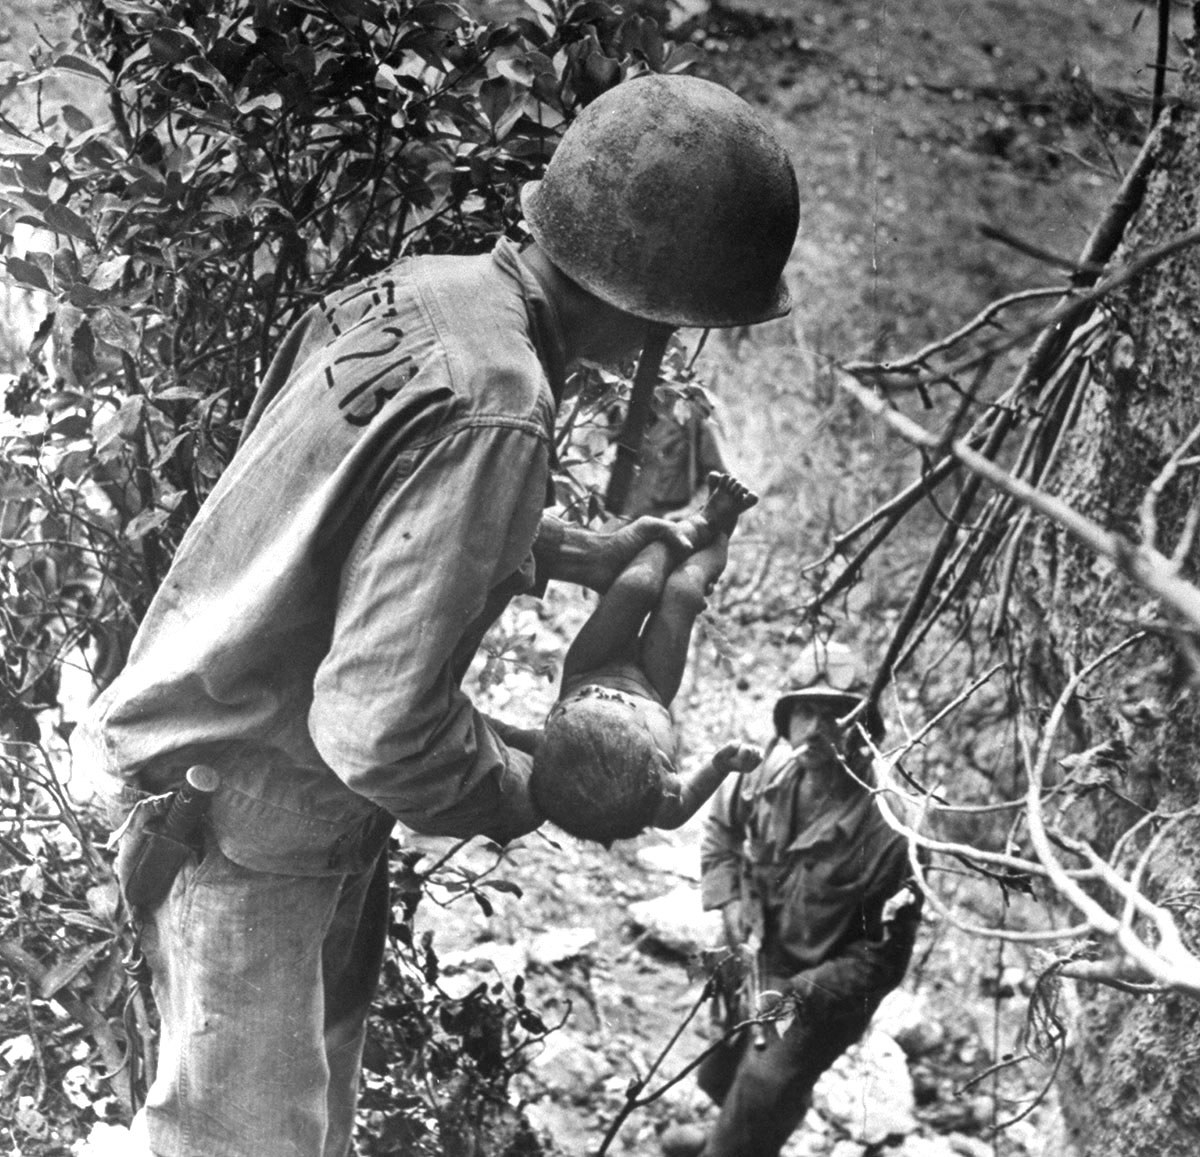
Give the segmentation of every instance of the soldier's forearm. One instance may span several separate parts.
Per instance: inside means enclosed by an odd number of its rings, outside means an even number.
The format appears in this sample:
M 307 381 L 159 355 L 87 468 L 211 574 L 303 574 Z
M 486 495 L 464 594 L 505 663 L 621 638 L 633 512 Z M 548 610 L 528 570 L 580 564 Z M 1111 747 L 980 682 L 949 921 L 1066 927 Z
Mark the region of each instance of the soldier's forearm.
M 549 579 L 577 584 L 599 592 L 605 591 L 642 548 L 658 541 L 664 542 L 672 549 L 684 553 L 690 548 L 677 525 L 661 519 L 643 517 L 611 531 L 597 531 L 567 523 L 552 516 L 543 515 L 533 546 L 533 553 L 540 581 Z

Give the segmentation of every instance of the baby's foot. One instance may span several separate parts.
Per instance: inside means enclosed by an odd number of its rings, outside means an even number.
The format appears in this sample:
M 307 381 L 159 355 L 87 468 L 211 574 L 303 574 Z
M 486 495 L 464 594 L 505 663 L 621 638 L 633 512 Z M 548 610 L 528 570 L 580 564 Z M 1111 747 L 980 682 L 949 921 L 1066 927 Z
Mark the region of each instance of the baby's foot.
M 706 503 L 701 512 L 703 519 L 718 533 L 731 534 L 741 513 L 758 503 L 759 497 L 729 473 L 709 472 L 707 480 L 709 491 Z

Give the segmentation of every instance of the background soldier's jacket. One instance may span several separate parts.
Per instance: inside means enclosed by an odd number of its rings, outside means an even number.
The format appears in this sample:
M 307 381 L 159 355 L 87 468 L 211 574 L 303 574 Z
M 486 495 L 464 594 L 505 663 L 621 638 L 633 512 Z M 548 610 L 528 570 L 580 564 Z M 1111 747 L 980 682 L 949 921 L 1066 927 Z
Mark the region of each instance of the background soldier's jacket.
M 746 916 L 762 923 L 764 973 L 787 977 L 831 958 L 855 941 L 882 935 L 881 913 L 886 900 L 901 888 L 910 875 L 906 841 L 885 824 L 869 791 L 861 791 L 806 814 L 797 806 L 795 760 L 789 744 L 774 740 L 759 767 L 743 776 L 728 778 L 714 798 L 702 845 L 702 899 L 705 909 L 719 908 L 748 890 L 758 910 Z

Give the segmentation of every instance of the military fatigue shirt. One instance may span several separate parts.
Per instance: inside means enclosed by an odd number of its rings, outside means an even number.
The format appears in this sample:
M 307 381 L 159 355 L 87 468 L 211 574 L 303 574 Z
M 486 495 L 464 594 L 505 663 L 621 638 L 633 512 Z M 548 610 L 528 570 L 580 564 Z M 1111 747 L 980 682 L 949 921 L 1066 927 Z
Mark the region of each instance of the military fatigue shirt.
M 562 387 L 562 343 L 553 309 L 509 242 L 487 256 L 411 258 L 314 306 L 288 334 L 263 381 L 240 448 L 188 531 L 134 641 L 127 666 L 76 731 L 75 754 L 115 780 L 151 791 L 173 784 L 187 763 L 204 760 L 225 774 L 213 817 L 223 852 L 249 868 L 318 872 L 340 866 L 338 848 L 383 810 L 421 833 L 509 837 L 525 813 L 530 757 L 503 744 L 458 686 L 476 645 L 509 596 L 532 584 L 531 551 L 547 493 L 556 390 Z

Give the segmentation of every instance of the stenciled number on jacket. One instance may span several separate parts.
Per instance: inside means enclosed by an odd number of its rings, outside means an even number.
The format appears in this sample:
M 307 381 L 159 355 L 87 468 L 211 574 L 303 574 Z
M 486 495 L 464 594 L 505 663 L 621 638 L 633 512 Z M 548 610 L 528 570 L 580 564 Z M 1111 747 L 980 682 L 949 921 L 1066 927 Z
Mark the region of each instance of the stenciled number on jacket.
M 378 324 L 399 315 L 392 305 L 394 298 L 394 284 L 388 280 L 371 290 L 365 312 L 347 329 L 343 330 L 333 310 L 327 312 L 325 317 L 336 337 L 350 340 L 355 330 L 364 330 L 364 341 L 376 338 L 376 344 L 347 350 L 325 367 L 326 384 L 330 390 L 340 395 L 337 404 L 346 422 L 357 427 L 367 426 L 418 371 L 410 355 L 394 356 L 404 340 L 404 331 L 397 325 Z M 370 408 L 365 411 L 355 405 L 366 396 Z M 386 302 L 388 308 L 381 312 L 374 311 Z M 366 378 L 359 376 L 372 369 Z M 343 309 L 347 302 L 338 302 Z M 377 359 L 385 359 L 381 366 Z

